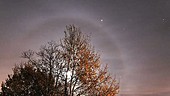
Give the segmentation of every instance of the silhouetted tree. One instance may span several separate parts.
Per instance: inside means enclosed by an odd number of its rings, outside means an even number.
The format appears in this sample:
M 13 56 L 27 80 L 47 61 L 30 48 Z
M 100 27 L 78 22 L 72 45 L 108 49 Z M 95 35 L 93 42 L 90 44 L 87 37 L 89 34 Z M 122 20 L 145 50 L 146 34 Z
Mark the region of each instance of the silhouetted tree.
M 47 87 L 47 83 L 46 79 L 49 77 L 47 77 L 47 73 L 43 72 L 40 70 L 36 68 L 31 64 L 23 64 L 19 66 L 15 66 L 15 68 L 13 70 L 13 75 L 8 75 L 8 78 L 5 83 L 2 83 L 2 92 L 3 96 L 49 96 L 47 90 L 46 90 L 48 86 Z M 54 77 L 53 79 L 52 77 L 53 81 L 49 83 L 51 83 L 51 86 L 49 87 L 53 88 L 53 89 L 50 94 L 52 94 L 52 92 L 54 92 Z
M 44 93 L 48 93 L 49 94 L 36 95 L 37 96 L 115 96 L 118 92 L 119 87 L 117 82 L 116 81 L 114 77 L 113 80 L 109 74 L 108 75 L 107 69 L 107 65 L 104 69 L 100 68 L 100 56 L 96 53 L 95 53 L 94 49 L 89 43 L 89 39 L 87 36 L 83 35 L 79 29 L 74 26 L 67 26 L 65 32 L 65 36 L 62 40 L 61 38 L 60 44 L 56 44 L 55 42 L 49 42 L 48 45 L 41 47 L 40 51 L 36 52 L 30 51 L 30 50 L 23 53 L 23 57 L 28 59 L 28 63 L 35 67 L 36 71 L 34 72 L 40 72 L 36 74 L 38 74 L 43 73 L 45 78 L 43 80 L 42 85 L 45 84 L 42 90 L 40 86 L 40 88 Z M 11 79 L 10 75 L 8 80 L 7 78 L 5 85 L 3 82 L 2 87 L 2 91 L 10 93 L 11 92 L 6 89 L 13 88 L 13 86 L 5 87 L 8 85 L 9 79 Z M 18 89 L 17 88 L 17 92 L 22 92 L 22 88 Z M 27 80 L 30 81 L 35 80 L 32 78 Z M 24 87 L 29 88 L 31 88 L 26 85 L 24 85 Z M 33 95 L 32 96 L 39 93 L 35 93 L 37 91 L 35 91 Z M 37 92 L 42 93 L 39 89 Z M 14 70 L 14 73 L 13 78 L 16 72 Z M 30 75 L 30 77 L 34 76 L 35 75 Z M 22 79 L 18 81 L 24 81 Z M 21 84 L 23 83 L 21 82 L 17 82 Z M 13 80 L 10 82 L 14 82 Z M 40 84 L 42 83 L 38 83 L 36 84 Z M 33 89 L 28 89 L 31 90 Z

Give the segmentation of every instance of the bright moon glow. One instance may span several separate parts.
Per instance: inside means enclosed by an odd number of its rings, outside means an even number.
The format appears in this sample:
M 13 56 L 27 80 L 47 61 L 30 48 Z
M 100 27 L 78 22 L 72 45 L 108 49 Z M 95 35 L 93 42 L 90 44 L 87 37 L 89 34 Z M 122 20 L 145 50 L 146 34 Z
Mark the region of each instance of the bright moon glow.
M 71 71 L 68 71 L 67 74 L 67 75 L 70 80 L 72 75 Z

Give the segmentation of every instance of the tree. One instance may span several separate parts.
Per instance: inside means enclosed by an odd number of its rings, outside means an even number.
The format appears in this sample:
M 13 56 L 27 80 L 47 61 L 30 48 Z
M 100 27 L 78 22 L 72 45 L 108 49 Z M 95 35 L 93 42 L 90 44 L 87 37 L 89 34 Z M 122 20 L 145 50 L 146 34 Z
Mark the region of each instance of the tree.
M 115 96 L 118 92 L 119 87 L 117 82 L 116 81 L 114 77 L 113 80 L 109 74 L 108 75 L 107 69 L 107 65 L 104 69 L 100 68 L 100 56 L 96 53 L 95 52 L 94 48 L 89 44 L 89 40 L 88 36 L 83 35 L 79 29 L 72 25 L 66 27 L 65 36 L 63 39 L 61 39 L 59 44 L 57 44 L 53 41 L 48 43 L 48 45 L 41 47 L 40 51 L 36 52 L 30 50 L 23 53 L 23 57 L 28 59 L 28 63 L 32 65 L 41 72 L 45 74 L 46 80 L 45 78 L 46 86 L 43 90 L 47 91 L 48 95 L 35 95 L 38 96 Z M 50 92 L 50 91 L 54 89 L 54 91 Z
M 15 66 L 15 68 L 13 70 L 13 75 L 8 75 L 8 78 L 5 83 L 2 83 L 2 95 L 5 96 L 47 96 L 47 90 L 46 92 L 47 85 L 46 78 L 48 78 L 46 73 L 45 72 L 41 72 L 40 70 L 35 68 L 32 64 L 23 64 L 19 66 Z M 54 85 L 54 79 L 53 77 L 53 82 L 49 82 Z M 54 86 L 50 86 L 50 87 L 54 89 Z M 48 96 L 50 96 L 49 94 Z M 53 91 L 54 93 L 54 90 Z M 52 95 L 52 92 L 51 93 Z

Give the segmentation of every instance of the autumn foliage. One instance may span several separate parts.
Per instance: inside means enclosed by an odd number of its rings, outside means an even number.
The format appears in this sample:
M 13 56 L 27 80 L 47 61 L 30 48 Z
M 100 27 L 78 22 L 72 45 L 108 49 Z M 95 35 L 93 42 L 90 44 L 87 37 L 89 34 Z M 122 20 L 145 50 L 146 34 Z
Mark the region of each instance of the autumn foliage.
M 95 52 L 93 47 L 90 45 L 88 37 L 82 34 L 80 30 L 74 26 L 67 26 L 66 29 L 64 38 L 60 40 L 60 43 L 58 44 L 54 42 L 50 42 L 45 46 L 41 47 L 39 51 L 35 52 L 30 50 L 22 53 L 22 57 L 27 59 L 27 63 L 20 66 L 15 67 L 13 70 L 14 74 L 7 77 L 9 78 L 2 84 L 2 92 L 4 96 L 115 96 L 118 92 L 119 86 L 115 79 L 110 76 L 107 71 L 107 65 L 104 69 L 100 67 L 101 62 L 100 61 L 100 56 Z M 11 95 L 5 95 L 9 93 Z

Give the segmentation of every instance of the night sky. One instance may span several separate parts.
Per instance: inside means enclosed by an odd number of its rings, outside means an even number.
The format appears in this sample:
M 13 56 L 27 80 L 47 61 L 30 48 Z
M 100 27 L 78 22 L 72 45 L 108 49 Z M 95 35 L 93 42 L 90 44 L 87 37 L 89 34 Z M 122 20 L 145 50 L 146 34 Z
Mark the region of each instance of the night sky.
M 7 74 L 11 74 L 13 68 L 15 64 L 19 64 L 22 60 L 20 57 L 22 52 L 29 49 L 38 50 L 42 44 L 43 45 L 52 40 L 58 41 L 59 39 L 63 37 L 65 28 L 66 25 L 73 24 L 81 29 L 83 33 L 91 36 L 91 44 L 94 45 L 96 51 L 101 55 L 101 59 L 103 64 L 108 64 L 109 72 L 119 80 L 120 84 L 120 96 L 170 96 L 170 26 L 170 0 L 0 0 L 0 82 L 5 80 L 7 78 Z

